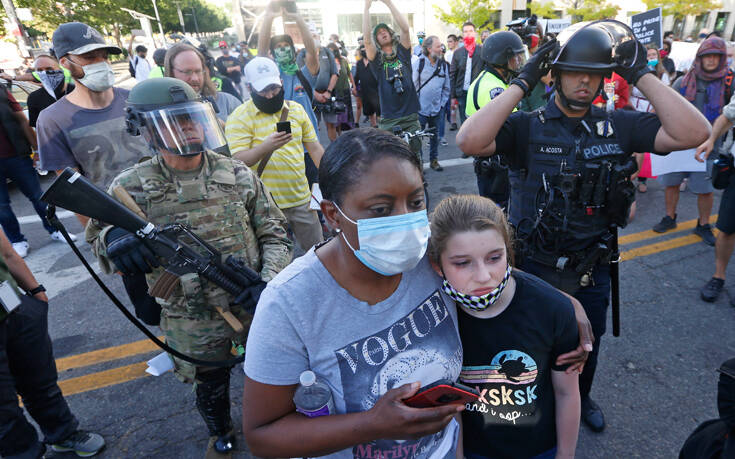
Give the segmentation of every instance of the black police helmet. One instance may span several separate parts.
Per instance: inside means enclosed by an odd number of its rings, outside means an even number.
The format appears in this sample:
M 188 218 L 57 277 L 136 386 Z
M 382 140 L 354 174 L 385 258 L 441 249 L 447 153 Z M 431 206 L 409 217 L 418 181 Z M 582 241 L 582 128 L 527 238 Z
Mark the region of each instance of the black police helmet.
M 510 58 L 517 54 L 525 52 L 524 44 L 520 36 L 514 32 L 510 31 L 499 31 L 492 34 L 488 38 L 483 44 L 481 57 L 486 64 L 501 67 L 506 66 Z
M 614 39 L 608 30 L 593 25 L 579 30 L 562 46 L 559 53 L 552 61 L 552 70 L 581 71 L 608 75 L 618 66 L 613 60 L 613 45 Z

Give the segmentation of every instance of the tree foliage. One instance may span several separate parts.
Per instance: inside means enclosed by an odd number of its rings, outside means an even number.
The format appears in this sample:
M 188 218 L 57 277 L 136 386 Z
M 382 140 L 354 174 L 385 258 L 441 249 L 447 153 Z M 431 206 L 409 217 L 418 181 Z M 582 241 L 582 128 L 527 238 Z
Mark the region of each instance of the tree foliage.
M 611 18 L 617 16 L 620 6 L 610 3 L 606 0 L 589 0 L 581 1 L 577 0 L 567 2 L 567 6 L 566 13 L 570 15 L 575 19 L 584 21 Z
M 470 21 L 474 23 L 478 29 L 491 28 L 493 15 L 499 7 L 499 0 L 451 0 L 447 2 L 447 8 L 436 5 L 433 6 L 440 22 L 453 25 L 460 29 L 463 23 Z
M 127 12 L 120 9 L 121 7 L 133 10 L 155 17 L 154 9 L 151 0 L 82 0 L 78 1 L 60 0 L 15 0 L 16 7 L 30 7 L 35 20 L 23 25 L 46 33 L 50 36 L 59 24 L 72 21 L 84 22 L 102 31 L 115 35 L 126 34 L 132 29 L 140 29 L 140 23 Z M 217 32 L 232 25 L 227 13 L 202 0 L 185 0 L 181 2 L 187 32 L 195 32 L 194 21 L 191 15 L 191 7 L 194 7 L 200 32 Z M 157 5 L 164 33 L 181 32 L 176 6 L 172 1 L 164 1 L 158 0 Z M 157 33 L 158 25 L 152 20 L 152 29 Z
M 682 19 L 689 15 L 697 16 L 711 11 L 715 11 L 722 8 L 722 3 L 717 0 L 642 0 L 649 10 L 658 7 L 662 7 L 662 12 L 664 16 L 673 16 L 677 19 Z
M 531 2 L 530 7 L 531 13 L 536 15 L 540 18 L 550 19 L 554 19 L 559 18 L 556 7 L 552 1 L 548 1 L 543 3 L 539 2 Z

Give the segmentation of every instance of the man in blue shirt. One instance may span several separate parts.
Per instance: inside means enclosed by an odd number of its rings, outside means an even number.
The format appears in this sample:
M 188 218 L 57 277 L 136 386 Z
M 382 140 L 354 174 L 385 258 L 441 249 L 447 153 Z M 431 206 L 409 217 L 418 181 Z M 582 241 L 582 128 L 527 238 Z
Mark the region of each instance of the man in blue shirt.
M 449 66 L 442 58 L 441 42 L 437 36 L 430 36 L 424 40 L 422 47 L 422 53 L 413 68 L 412 76 L 419 100 L 419 119 L 422 130 L 428 124 L 430 128 L 436 128 L 430 142 L 430 167 L 438 172 L 443 170 L 438 161 L 438 124 L 443 121 L 443 109 L 449 99 L 450 89 Z

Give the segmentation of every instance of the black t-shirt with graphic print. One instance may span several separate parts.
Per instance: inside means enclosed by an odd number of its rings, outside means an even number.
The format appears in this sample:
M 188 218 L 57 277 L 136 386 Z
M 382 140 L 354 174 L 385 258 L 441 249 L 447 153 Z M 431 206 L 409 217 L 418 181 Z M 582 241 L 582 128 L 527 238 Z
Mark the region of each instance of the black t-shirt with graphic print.
M 518 459 L 531 458 L 556 446 L 555 403 L 550 370 L 564 371 L 567 367 L 554 365 L 557 356 L 577 348 L 578 342 L 578 330 L 571 301 L 544 281 L 530 274 L 515 270 L 512 275 L 516 281 L 515 295 L 509 306 L 498 316 L 487 319 L 473 318 L 459 305 L 458 324 L 464 352 L 462 369 L 459 382 L 477 389 L 481 396 L 477 402 L 468 403 L 463 414 L 463 435 L 465 452 L 496 459 L 507 458 Z

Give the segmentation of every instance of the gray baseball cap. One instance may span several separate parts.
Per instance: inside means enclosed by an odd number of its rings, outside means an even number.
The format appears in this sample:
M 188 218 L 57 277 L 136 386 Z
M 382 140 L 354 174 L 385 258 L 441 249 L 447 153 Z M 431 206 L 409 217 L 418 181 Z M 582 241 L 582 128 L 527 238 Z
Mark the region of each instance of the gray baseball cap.
M 101 34 L 94 28 L 86 24 L 78 22 L 71 22 L 62 24 L 54 31 L 52 39 L 54 52 L 58 59 L 68 54 L 79 55 L 98 49 L 107 49 L 110 54 L 121 54 L 122 50 L 118 47 L 107 44 Z

